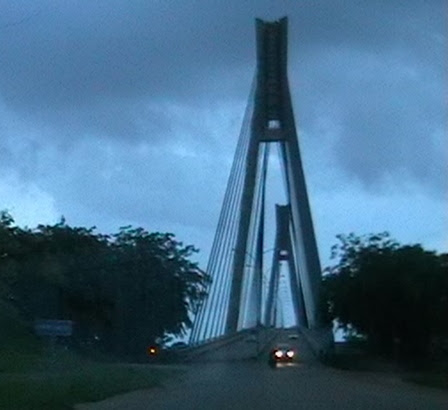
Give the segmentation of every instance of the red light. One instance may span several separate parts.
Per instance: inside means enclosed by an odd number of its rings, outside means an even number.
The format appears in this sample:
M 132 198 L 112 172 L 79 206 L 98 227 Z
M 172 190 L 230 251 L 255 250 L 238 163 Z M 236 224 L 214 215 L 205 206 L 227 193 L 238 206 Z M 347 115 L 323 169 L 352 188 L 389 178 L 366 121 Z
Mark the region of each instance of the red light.
M 156 355 L 157 353 L 157 348 L 152 346 L 147 348 L 147 353 L 150 355 Z

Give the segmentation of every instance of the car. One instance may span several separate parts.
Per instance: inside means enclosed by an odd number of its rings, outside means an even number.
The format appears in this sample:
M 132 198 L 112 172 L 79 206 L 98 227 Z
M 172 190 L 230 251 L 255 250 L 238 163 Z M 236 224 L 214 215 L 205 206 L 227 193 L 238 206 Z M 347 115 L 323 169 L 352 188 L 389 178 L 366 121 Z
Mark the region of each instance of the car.
M 296 357 L 296 351 L 288 344 L 279 344 L 269 352 L 269 358 L 268 362 L 271 368 L 276 368 L 278 363 L 292 363 Z
M 289 336 L 288 334 L 288 339 L 292 340 L 296 340 L 298 339 L 298 335 L 296 334 L 290 334 Z

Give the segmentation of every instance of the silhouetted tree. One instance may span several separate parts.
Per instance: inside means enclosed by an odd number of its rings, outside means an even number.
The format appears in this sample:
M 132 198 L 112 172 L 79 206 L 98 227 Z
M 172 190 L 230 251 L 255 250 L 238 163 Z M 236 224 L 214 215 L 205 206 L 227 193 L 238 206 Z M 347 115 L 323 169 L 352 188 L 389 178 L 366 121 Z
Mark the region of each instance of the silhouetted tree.
M 398 349 L 400 353 L 407 356 L 414 355 L 423 356 L 427 354 L 431 338 L 448 331 L 448 272 L 446 266 L 446 255 L 439 255 L 434 252 L 424 250 L 420 245 L 400 245 L 389 237 L 388 232 L 362 237 L 353 234 L 337 236 L 339 243 L 333 247 L 332 258 L 338 258 L 337 264 L 326 269 L 323 284 L 327 318 L 337 320 L 341 327 L 346 328 L 351 326 L 368 337 L 369 345 L 378 352 L 389 354 Z
M 115 235 L 112 245 L 114 250 L 113 254 L 117 258 L 115 265 L 116 302 L 119 306 L 116 310 L 116 321 L 119 325 L 120 333 L 117 338 L 122 349 L 134 351 L 143 351 L 148 342 L 162 336 L 167 333 L 182 334 L 191 325 L 189 315 L 194 306 L 204 295 L 203 291 L 207 278 L 199 269 L 196 263 L 192 263 L 189 259 L 196 250 L 193 246 L 185 246 L 180 242 L 176 241 L 173 234 L 161 233 L 149 233 L 141 228 L 124 227 Z
M 191 325 L 189 314 L 204 296 L 208 278 L 190 258 L 197 250 L 192 246 L 186 246 L 175 240 L 174 234 L 158 233 L 149 233 L 142 228 L 122 227 L 117 234 L 108 236 L 96 233 L 94 228 L 69 227 L 63 217 L 56 225 L 40 225 L 34 229 L 16 227 L 12 217 L 5 211 L 0 216 L 0 298 L 16 305 L 23 317 L 31 321 L 37 318 L 72 319 L 75 323 L 74 343 L 80 345 L 93 340 L 106 350 L 126 354 L 143 353 L 147 345 L 169 333 L 181 335 Z

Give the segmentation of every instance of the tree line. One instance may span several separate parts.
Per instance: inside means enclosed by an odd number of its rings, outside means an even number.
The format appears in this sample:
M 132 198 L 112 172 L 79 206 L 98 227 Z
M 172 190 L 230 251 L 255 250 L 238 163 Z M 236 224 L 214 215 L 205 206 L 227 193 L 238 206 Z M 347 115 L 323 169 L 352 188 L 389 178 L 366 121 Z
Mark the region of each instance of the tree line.
M 448 254 L 425 250 L 421 245 L 401 245 L 385 233 L 358 236 L 354 234 L 338 236 L 338 243 L 332 248 L 332 257 L 337 262 L 323 272 L 323 313 L 328 323 L 335 319 L 339 326 L 352 334 L 365 338 L 370 349 L 374 352 L 405 359 L 414 358 L 422 358 L 443 353 L 448 354 Z
M 121 227 L 117 233 L 109 235 L 97 233 L 95 228 L 72 227 L 67 224 L 64 218 L 54 225 L 39 225 L 34 229 L 18 227 L 9 212 L 3 211 L 0 215 L 0 299 L 13 306 L 31 326 L 35 319 L 68 319 L 74 322 L 74 332 L 68 343 L 80 349 L 89 345 L 109 353 L 120 356 L 137 356 L 144 353 L 148 345 L 175 335 L 183 336 L 191 325 L 191 315 L 205 295 L 209 278 L 191 259 L 197 249 L 178 241 L 172 233 L 150 233 L 142 228 Z
M 167 341 L 169 337 L 185 335 L 197 308 L 206 295 L 210 279 L 191 259 L 197 250 L 191 245 L 186 246 L 169 233 L 150 233 L 143 229 L 130 226 L 120 228 L 117 233 L 109 235 L 97 233 L 95 228 L 71 227 L 63 218 L 55 225 L 39 225 L 34 229 L 18 227 L 9 212 L 3 211 L 0 216 L 0 306 L 5 303 L 15 308 L 31 327 L 35 319 L 71 319 L 74 324 L 74 334 L 68 341 L 73 347 L 82 349 L 89 345 L 117 356 L 134 357 L 144 354 L 147 346 L 160 341 Z M 328 324 L 335 320 L 340 327 L 354 335 L 365 338 L 370 349 L 378 353 L 403 357 L 426 357 L 438 349 L 448 349 L 448 254 L 424 250 L 421 245 L 402 245 L 392 239 L 388 233 L 365 235 L 338 235 L 338 243 L 332 247 L 332 258 L 337 262 L 323 271 L 321 303 L 323 318 Z

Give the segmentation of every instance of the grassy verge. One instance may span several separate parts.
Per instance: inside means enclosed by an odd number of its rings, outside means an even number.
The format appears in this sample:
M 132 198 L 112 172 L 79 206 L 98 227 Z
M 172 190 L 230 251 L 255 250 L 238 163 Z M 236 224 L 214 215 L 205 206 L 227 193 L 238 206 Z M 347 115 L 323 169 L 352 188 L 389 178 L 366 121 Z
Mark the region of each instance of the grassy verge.
M 359 355 L 339 354 L 334 354 L 326 359 L 323 363 L 328 366 L 341 370 L 364 372 L 372 372 L 383 373 L 391 375 L 395 374 L 399 378 L 404 381 L 430 387 L 448 389 L 448 364 L 442 366 L 436 367 L 429 365 L 432 363 L 427 363 L 425 367 L 417 368 L 410 363 L 403 363 L 397 364 L 397 362 L 389 361 L 376 357 L 372 357 Z
M 444 389 L 448 389 L 448 373 L 423 373 L 404 377 L 403 380 L 407 382 L 410 382 L 429 387 L 432 387 Z
M 52 410 L 72 408 L 74 404 L 92 401 L 97 401 L 117 394 L 138 389 L 158 386 L 166 379 L 178 373 L 172 370 L 147 366 L 134 367 L 130 365 L 118 364 L 101 364 L 89 362 L 79 362 L 77 367 L 70 366 L 66 369 L 51 368 L 46 370 L 11 373 L 0 373 L 0 408 L 13 410 L 20 409 L 45 409 Z
M 120 363 L 102 363 L 92 360 L 88 360 L 68 351 L 61 349 L 52 350 L 34 335 L 30 324 L 23 321 L 13 307 L 0 299 L 0 369 L 0 410 L 48 410 L 71 409 L 77 403 L 96 401 L 121 393 L 138 389 L 159 386 L 167 379 L 177 375 L 180 371 L 161 367 L 143 366 L 136 366 Z
M 373 371 L 372 359 L 365 356 L 358 355 L 334 354 L 327 357 L 321 359 L 321 362 L 326 365 L 340 370 L 359 371 Z

